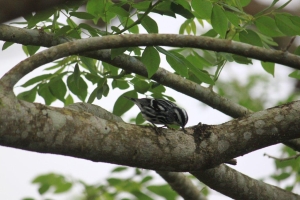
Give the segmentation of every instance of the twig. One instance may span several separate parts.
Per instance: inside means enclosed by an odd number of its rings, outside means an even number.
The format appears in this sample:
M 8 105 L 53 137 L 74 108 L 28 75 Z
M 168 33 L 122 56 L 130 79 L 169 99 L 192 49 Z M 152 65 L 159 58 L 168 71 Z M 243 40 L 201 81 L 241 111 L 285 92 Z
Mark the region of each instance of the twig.
M 280 158 L 269 155 L 265 153 L 264 152 L 264 156 L 266 156 L 273 159 L 280 161 L 284 161 L 296 159 L 299 157 L 300 157 L 300 153 L 297 154 L 293 156 L 285 158 Z
M 296 37 L 295 35 L 294 37 L 292 37 L 290 41 L 286 47 L 286 48 L 282 50 L 284 51 L 288 51 L 289 47 L 290 48 Z

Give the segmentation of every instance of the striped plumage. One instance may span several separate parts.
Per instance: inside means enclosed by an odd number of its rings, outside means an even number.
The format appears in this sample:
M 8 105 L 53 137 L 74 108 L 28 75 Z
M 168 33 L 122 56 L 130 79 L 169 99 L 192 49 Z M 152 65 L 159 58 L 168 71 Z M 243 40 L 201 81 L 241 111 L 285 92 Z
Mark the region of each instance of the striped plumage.
M 132 101 L 140 108 L 142 115 L 144 119 L 154 124 L 173 125 L 177 125 L 181 126 L 184 131 L 185 131 L 184 127 L 188 121 L 188 117 L 187 113 L 184 109 L 179 107 L 174 103 L 164 99 L 157 99 L 141 98 L 141 99 L 125 97 L 128 99 Z

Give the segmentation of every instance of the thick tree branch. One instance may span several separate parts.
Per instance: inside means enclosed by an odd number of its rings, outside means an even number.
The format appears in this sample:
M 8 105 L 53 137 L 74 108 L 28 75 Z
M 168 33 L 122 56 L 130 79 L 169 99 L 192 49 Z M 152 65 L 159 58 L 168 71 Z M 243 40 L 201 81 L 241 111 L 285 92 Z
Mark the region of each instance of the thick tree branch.
M 300 199 L 300 196 L 282 189 L 251 178 L 241 173 L 237 173 L 237 171 L 223 164 L 215 168 L 206 170 L 204 172 L 192 172 L 192 174 L 204 183 L 213 189 L 221 193 L 234 199 L 260 200 L 279 199 L 286 199 L 293 200 Z M 218 180 L 219 184 L 216 184 L 214 180 Z
M 6 96 L 2 96 L 0 122 L 0 145 L 40 152 L 54 153 L 87 159 L 94 161 L 106 162 L 149 169 L 165 171 L 196 171 L 213 167 L 230 159 L 285 140 L 299 137 L 300 117 L 299 113 L 300 107 L 300 101 L 288 104 L 263 111 L 219 125 L 210 126 L 202 125 L 187 129 L 188 135 L 180 131 L 162 130 L 162 136 L 156 135 L 153 129 L 119 122 L 108 121 L 86 113 L 63 108 L 53 108 L 39 104 L 34 104 L 21 101 L 13 101 Z M 1 85 L 0 91 L 4 91 Z
M 200 190 L 192 183 L 190 179 L 186 177 L 183 173 L 170 172 L 156 171 L 160 176 L 168 182 L 168 183 L 173 189 L 175 191 L 185 199 L 194 200 L 206 200 L 206 197 L 202 195 Z M 94 104 L 80 103 L 76 103 L 68 106 L 66 108 L 72 109 L 74 110 L 87 112 L 92 114 L 103 119 L 116 122 L 123 122 L 123 121 L 120 117 L 116 116 L 102 108 L 98 106 L 92 105 Z

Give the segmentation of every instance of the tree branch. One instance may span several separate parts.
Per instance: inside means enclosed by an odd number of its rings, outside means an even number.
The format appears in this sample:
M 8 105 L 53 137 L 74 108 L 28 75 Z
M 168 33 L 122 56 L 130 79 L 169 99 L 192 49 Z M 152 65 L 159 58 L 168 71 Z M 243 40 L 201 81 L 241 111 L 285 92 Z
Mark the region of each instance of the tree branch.
M 63 108 L 53 108 L 39 104 L 34 104 L 15 100 L 2 96 L 0 111 L 0 145 L 40 152 L 53 153 L 87 159 L 98 162 L 105 162 L 163 171 L 195 171 L 216 166 L 230 159 L 285 140 L 299 137 L 300 117 L 297 113 L 300 109 L 300 101 L 295 102 L 259 112 L 219 125 L 210 126 L 206 125 L 197 126 L 187 129 L 188 134 L 184 134 L 180 131 L 173 131 L 166 129 L 162 129 L 162 135 L 158 137 L 153 129 L 119 122 L 108 121 L 86 113 Z M 0 91 L 3 91 L 1 84 Z
M 208 50 L 225 52 L 257 59 L 264 61 L 272 62 L 289 66 L 300 70 L 300 58 L 296 55 L 281 51 L 262 48 L 238 42 L 201 36 L 200 36 L 169 34 L 131 34 L 127 35 L 111 35 L 100 37 L 96 37 L 76 40 L 68 43 L 55 46 L 34 55 L 31 57 L 41 57 L 37 60 L 25 69 L 14 69 L 10 72 L 18 74 L 8 86 L 11 87 L 25 74 L 44 64 L 56 59 L 75 54 L 103 49 L 138 46 L 154 46 L 158 45 L 176 47 L 187 47 L 204 49 Z M 29 64 L 28 60 L 23 60 Z
M 196 200 L 205 200 L 206 198 L 201 193 L 196 186 L 192 183 L 190 179 L 186 177 L 183 173 L 168 172 L 156 171 L 160 176 L 168 182 L 173 189 L 175 191 L 185 199 Z M 98 106 L 92 104 L 82 103 L 76 103 L 68 106 L 65 108 L 81 111 L 87 112 L 92 114 L 103 119 L 116 122 L 123 122 L 123 120 L 119 117 L 113 114 Z
M 259 199 L 263 200 L 272 199 L 284 199 L 295 200 L 300 198 L 300 196 L 282 189 L 251 178 L 241 173 L 239 173 L 235 170 L 223 164 L 215 168 L 206 170 L 203 173 L 202 171 L 198 172 L 192 172 L 193 175 L 207 185 L 213 189 L 221 193 L 234 199 L 244 199 L 255 200 Z M 218 180 L 217 184 L 214 180 Z
M 190 179 L 189 179 L 182 173 L 173 172 L 155 171 L 164 179 L 165 179 L 172 188 L 174 190 L 181 196 L 185 199 L 192 200 L 205 200 L 207 199 L 203 194 L 202 196 L 201 191 L 196 188 Z

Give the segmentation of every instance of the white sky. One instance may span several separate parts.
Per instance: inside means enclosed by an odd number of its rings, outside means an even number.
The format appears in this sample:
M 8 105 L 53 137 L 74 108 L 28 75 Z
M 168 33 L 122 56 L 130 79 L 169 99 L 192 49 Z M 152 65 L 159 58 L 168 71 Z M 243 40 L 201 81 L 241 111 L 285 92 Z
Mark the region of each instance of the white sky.
M 19 199 L 26 197 L 34 197 L 37 199 L 41 199 L 36 186 L 29 183 L 36 175 L 53 172 L 69 176 L 75 179 L 80 179 L 91 184 L 102 182 L 108 176 L 110 171 L 115 165 L 94 162 L 86 160 L 58 155 L 44 154 L 20 150 L 12 148 L 0 147 L 0 199 L 12 200 Z M 238 165 L 233 168 L 253 178 L 265 178 L 274 172 L 274 167 L 273 160 L 263 156 L 264 152 L 278 157 L 280 145 L 276 145 L 260 150 L 256 151 L 238 158 Z M 231 119 L 218 111 L 204 105 L 196 100 L 169 89 L 167 94 L 174 97 L 179 105 L 185 108 L 189 115 L 189 121 L 187 127 L 201 122 L 205 124 L 220 124 Z M 227 80 L 238 77 L 241 81 L 245 81 L 247 74 L 265 73 L 258 62 L 255 62 L 253 66 L 231 65 L 227 65 L 221 75 L 220 79 Z M 14 45 L 4 51 L 0 52 L 0 60 L 1 62 L 0 77 L 16 64 L 25 58 L 20 45 Z M 275 99 L 288 93 L 288 88 L 292 88 L 292 81 L 287 76 L 292 70 L 277 65 L 275 77 L 269 85 L 279 85 L 279 90 L 275 92 L 273 91 L 271 96 Z M 151 15 L 159 24 L 159 29 L 160 33 L 178 33 L 178 26 L 183 19 L 179 17 L 176 19 L 166 17 L 162 20 L 156 15 Z M 107 98 L 103 98 L 99 101 L 95 101 L 94 104 L 100 105 L 104 108 L 110 111 L 112 110 L 112 102 L 121 94 L 117 91 L 110 94 Z M 130 113 L 125 115 L 123 119 L 128 119 L 135 116 L 139 111 L 136 106 Z M 214 193 L 209 199 L 229 199 L 220 194 Z M 66 196 L 58 195 L 53 199 L 66 199 Z M 34 76 L 42 71 L 39 69 L 27 77 Z M 158 182 L 163 183 L 162 179 L 154 173 Z M 166 62 L 162 62 L 161 66 L 167 66 Z M 15 91 L 19 92 L 21 88 L 16 88 Z M 59 103 L 52 106 L 63 106 Z M 2 42 L 0 42 L 0 47 L 2 47 Z M 267 182 L 273 183 L 269 179 Z

